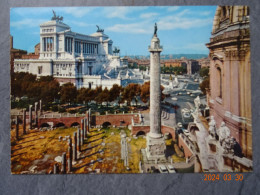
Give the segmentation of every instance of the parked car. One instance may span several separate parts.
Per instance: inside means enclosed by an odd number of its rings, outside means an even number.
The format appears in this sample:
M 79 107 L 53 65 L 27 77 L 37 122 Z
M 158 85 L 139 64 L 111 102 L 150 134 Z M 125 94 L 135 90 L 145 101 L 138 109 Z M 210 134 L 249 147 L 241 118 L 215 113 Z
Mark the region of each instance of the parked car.
M 158 165 L 160 173 L 168 173 L 168 171 L 165 165 Z
M 160 173 L 160 171 L 153 166 L 151 166 L 151 172 L 154 173 Z
M 167 166 L 169 173 L 176 173 L 176 171 L 173 165 L 167 165 Z

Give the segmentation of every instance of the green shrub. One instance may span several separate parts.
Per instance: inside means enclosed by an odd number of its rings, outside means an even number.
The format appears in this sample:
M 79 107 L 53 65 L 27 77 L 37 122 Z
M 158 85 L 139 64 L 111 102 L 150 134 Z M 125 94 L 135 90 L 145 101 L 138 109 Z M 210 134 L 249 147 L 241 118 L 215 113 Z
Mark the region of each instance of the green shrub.
M 59 107 L 58 110 L 59 113 L 62 113 L 66 112 L 66 109 L 62 107 Z

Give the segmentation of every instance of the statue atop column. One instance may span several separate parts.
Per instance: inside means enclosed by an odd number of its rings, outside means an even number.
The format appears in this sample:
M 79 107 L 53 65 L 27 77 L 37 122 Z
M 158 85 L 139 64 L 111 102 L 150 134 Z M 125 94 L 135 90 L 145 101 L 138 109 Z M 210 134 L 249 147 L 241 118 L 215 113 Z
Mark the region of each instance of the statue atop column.
M 154 36 L 157 36 L 157 23 L 155 23 L 154 30 Z

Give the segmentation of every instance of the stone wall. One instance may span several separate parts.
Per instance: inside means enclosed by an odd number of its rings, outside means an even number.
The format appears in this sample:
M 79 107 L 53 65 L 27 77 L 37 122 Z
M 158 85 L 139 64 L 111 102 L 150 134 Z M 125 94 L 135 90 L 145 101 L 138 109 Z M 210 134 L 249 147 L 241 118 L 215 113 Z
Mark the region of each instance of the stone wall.
M 192 151 L 193 147 L 190 142 L 189 142 L 187 138 L 185 140 L 185 136 L 183 135 L 179 135 L 179 137 L 178 144 L 179 148 L 183 148 L 185 157 L 187 158 L 192 156 L 193 154 L 193 152 Z

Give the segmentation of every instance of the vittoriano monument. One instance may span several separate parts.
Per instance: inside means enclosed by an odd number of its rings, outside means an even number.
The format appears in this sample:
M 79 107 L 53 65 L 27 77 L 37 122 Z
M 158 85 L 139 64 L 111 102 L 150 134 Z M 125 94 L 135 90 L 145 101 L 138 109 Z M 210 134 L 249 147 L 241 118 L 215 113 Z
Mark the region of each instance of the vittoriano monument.
M 165 153 L 166 147 L 165 142 L 163 136 L 161 132 L 161 93 L 160 86 L 161 82 L 160 77 L 160 53 L 162 52 L 162 48 L 160 45 L 160 41 L 157 35 L 157 24 L 155 23 L 154 29 L 154 33 L 151 41 L 151 45 L 149 46 L 150 58 L 150 131 L 147 136 L 146 153 L 148 161 L 149 160 L 156 160 L 160 161 L 165 160 Z

